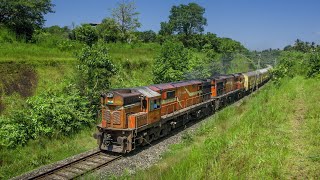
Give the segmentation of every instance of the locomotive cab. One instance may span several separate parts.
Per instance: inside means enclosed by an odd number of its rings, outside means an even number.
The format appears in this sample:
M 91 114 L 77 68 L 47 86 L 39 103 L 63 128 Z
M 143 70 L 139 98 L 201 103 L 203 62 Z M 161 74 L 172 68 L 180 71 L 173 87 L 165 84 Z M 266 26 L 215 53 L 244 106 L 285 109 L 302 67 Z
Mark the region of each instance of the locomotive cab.
M 120 89 L 114 90 L 106 94 L 101 94 L 101 112 L 102 116 L 101 120 L 101 124 L 97 126 L 99 132 L 95 134 L 95 137 L 98 141 L 99 146 L 101 150 L 105 150 L 110 151 L 123 153 L 131 151 L 135 148 L 135 141 L 137 137 L 138 133 L 138 128 L 140 129 L 143 127 L 153 123 L 160 120 L 160 116 L 161 98 L 159 94 L 146 87 L 137 87 L 139 88 L 124 89 Z

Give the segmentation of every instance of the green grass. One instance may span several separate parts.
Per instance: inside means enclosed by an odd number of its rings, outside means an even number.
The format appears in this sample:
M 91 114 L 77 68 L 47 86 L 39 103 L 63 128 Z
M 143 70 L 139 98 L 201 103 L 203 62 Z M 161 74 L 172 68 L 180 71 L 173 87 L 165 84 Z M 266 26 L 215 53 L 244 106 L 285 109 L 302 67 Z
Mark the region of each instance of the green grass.
M 22 62 L 24 63 L 36 65 L 41 64 L 49 64 L 62 62 L 65 63 L 72 63 L 75 59 L 73 52 L 63 51 L 61 51 L 57 48 L 53 48 L 43 47 L 35 44 L 23 43 L 16 42 L 14 43 L 2 43 L 0 47 L 0 62 Z
M 138 171 L 135 175 L 131 177 L 127 175 L 122 176 L 123 179 L 129 178 L 136 179 L 289 179 L 296 178 L 307 179 L 312 178 L 316 179 L 320 177 L 320 145 L 319 136 L 320 124 L 319 111 L 320 107 L 319 80 L 310 79 L 306 80 L 301 77 L 297 77 L 282 83 L 281 87 L 276 87 L 272 84 L 268 84 L 266 88 L 259 92 L 239 106 L 231 106 L 217 113 L 198 129 L 195 134 L 184 135 L 185 139 L 182 143 L 174 145 L 163 155 L 163 160 L 145 171 Z
M 40 139 L 31 141 L 27 146 L 21 147 L 14 149 L 0 149 L 0 179 L 6 179 L 14 177 L 38 167 L 47 164 L 61 160 L 79 153 L 84 152 L 97 147 L 95 139 L 92 136 L 93 129 L 87 129 L 71 137 L 64 137 L 57 139 Z

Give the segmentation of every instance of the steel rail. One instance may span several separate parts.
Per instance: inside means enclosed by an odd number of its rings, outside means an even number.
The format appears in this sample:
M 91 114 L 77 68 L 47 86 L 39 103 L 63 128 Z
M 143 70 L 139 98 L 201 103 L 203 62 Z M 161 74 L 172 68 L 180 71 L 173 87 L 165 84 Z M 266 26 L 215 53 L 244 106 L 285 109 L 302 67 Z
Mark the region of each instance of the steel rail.
M 101 151 L 97 151 L 97 152 L 92 153 L 83 157 L 76 159 L 70 162 L 55 168 L 49 170 L 28 178 L 26 178 L 30 180 L 39 179 L 74 179 L 87 173 L 97 169 L 110 163 L 111 162 L 121 158 L 123 156 L 119 155 L 113 155 L 107 154 Z

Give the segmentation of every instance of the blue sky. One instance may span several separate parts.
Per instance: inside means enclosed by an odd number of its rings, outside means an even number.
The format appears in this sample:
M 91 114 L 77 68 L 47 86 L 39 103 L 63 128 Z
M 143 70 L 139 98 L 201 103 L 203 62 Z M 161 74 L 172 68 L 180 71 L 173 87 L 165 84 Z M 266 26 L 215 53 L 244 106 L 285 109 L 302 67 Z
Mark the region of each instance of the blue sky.
M 139 19 L 143 26 L 139 30 L 150 30 L 158 31 L 160 28 L 160 22 L 164 21 L 168 21 L 169 11 L 173 5 L 186 4 L 190 2 L 195 2 L 206 9 L 205 16 L 209 25 L 205 27 L 205 31 L 214 33 L 221 37 L 228 37 L 239 41 L 246 47 L 252 50 L 261 50 L 269 48 L 282 48 L 289 44 L 293 44 L 297 38 L 306 41 L 313 41 L 320 45 L 320 0 L 196 0 L 192 1 L 188 0 L 135 0 L 137 11 L 140 12 Z M 46 22 L 45 26 L 59 25 L 60 26 L 72 26 L 72 22 L 78 25 L 82 23 L 91 23 L 95 22 L 99 23 L 103 18 L 111 16 L 111 9 L 117 6 L 117 0 L 67 0 L 52 0 L 54 6 L 55 13 L 45 15 Z

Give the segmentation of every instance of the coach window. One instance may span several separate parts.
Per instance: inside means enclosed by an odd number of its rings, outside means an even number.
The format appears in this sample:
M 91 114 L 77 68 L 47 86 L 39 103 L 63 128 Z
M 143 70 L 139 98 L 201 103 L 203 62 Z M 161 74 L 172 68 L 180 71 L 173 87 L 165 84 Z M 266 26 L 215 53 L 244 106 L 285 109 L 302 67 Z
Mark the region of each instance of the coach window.
M 160 108 L 160 99 L 156 99 L 154 100 L 150 100 L 150 111 L 152 111 Z

